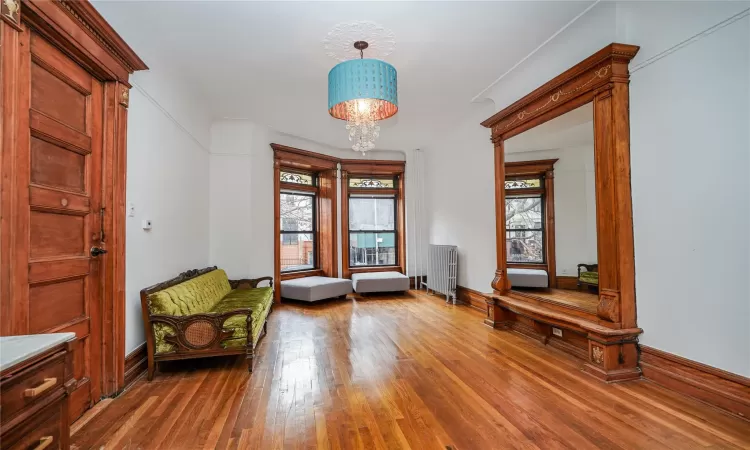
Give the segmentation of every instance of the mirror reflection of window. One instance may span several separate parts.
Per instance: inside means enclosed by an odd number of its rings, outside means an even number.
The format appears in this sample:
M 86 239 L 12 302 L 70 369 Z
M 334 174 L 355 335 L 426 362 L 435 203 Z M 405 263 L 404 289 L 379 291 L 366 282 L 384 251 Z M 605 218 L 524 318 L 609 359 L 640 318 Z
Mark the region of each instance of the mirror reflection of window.
M 595 311 L 597 300 L 597 286 L 579 283 L 578 264 L 597 265 L 596 200 L 595 190 L 593 108 L 588 104 L 528 130 L 505 141 L 504 146 L 506 166 L 505 190 L 506 216 L 506 246 L 508 275 L 514 290 L 546 295 L 558 291 L 576 291 L 576 298 L 583 298 L 584 307 Z M 513 268 L 540 271 L 547 279 L 547 288 L 528 287 L 513 279 Z M 550 213 L 553 220 L 546 220 Z

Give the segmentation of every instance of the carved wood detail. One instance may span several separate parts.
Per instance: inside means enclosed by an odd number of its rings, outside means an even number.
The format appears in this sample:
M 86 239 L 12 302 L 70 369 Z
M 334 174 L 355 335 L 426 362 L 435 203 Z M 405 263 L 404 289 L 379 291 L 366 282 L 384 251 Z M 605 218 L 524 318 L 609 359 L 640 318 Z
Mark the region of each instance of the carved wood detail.
M 597 237 L 600 298 L 595 319 L 588 319 L 597 326 L 619 330 L 632 330 L 627 340 L 614 341 L 599 334 L 589 332 L 590 340 L 600 343 L 589 349 L 588 372 L 609 382 L 639 377 L 638 360 L 635 349 L 639 330 L 636 326 L 634 258 L 630 183 L 628 63 L 640 49 L 636 46 L 615 43 L 609 45 L 483 122 L 483 126 L 491 129 L 491 139 L 495 148 L 495 176 L 497 268 L 491 285 L 497 295 L 508 294 L 505 225 L 505 195 L 504 184 L 506 172 L 503 143 L 507 139 L 593 101 L 594 121 L 597 221 Z M 543 307 L 519 296 L 511 299 L 515 309 L 524 303 L 533 310 L 534 320 L 554 324 L 559 318 L 559 312 L 550 307 Z
M 129 89 L 124 85 L 120 85 L 120 91 L 119 104 L 126 108 L 130 107 L 129 106 Z
M 233 331 L 224 328 L 224 322 L 231 317 L 238 315 L 247 315 L 246 326 L 247 336 L 251 336 L 252 324 L 252 308 L 234 310 L 229 312 L 213 314 L 208 313 L 185 316 L 151 315 L 150 319 L 152 323 L 161 323 L 171 326 L 175 331 L 175 335 L 167 335 L 164 339 L 175 347 L 172 353 L 189 353 L 197 356 L 202 351 L 223 349 L 222 344 L 224 340 L 231 338 Z M 201 327 L 200 332 L 203 336 L 194 336 L 199 332 L 190 332 L 206 323 L 209 327 Z M 162 356 L 167 354 L 159 354 Z
M 620 310 L 619 312 L 620 301 L 618 292 L 606 289 L 601 289 L 599 295 L 599 303 L 597 306 L 597 315 L 601 318 L 613 322 L 620 322 Z
M 18 30 L 21 22 L 21 4 L 20 0 L 0 0 L 0 15 L 4 21 L 5 21 Z

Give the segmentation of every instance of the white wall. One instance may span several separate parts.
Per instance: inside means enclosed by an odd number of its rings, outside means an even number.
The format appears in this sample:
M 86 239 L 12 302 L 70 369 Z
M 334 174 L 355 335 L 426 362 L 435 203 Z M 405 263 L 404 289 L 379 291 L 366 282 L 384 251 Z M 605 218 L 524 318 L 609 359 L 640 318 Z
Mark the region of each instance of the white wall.
M 341 158 L 355 159 L 359 157 L 355 152 L 331 147 L 307 140 L 277 132 L 267 127 L 245 120 L 221 120 L 213 123 L 211 130 L 210 185 L 210 263 L 224 268 L 231 277 L 273 276 L 274 227 L 273 220 L 273 153 L 269 143 L 276 143 Z M 372 151 L 367 153 L 367 159 L 405 160 L 407 152 L 389 151 Z M 417 192 L 412 193 L 407 184 L 406 193 L 408 210 L 412 197 L 417 198 Z M 407 259 L 415 260 L 413 251 L 407 237 Z M 415 235 L 414 227 L 407 222 L 407 233 L 409 237 Z M 407 183 L 414 164 L 407 161 Z M 339 257 L 339 274 L 341 270 L 341 261 Z M 339 231 L 339 256 L 341 243 Z M 341 209 L 339 204 L 339 227 Z
M 644 332 L 640 340 L 643 344 L 750 377 L 750 245 L 746 231 L 750 228 L 750 187 L 747 180 L 750 149 L 750 92 L 750 20 L 747 16 L 718 30 L 712 28 L 749 7 L 748 2 L 602 2 L 508 75 L 489 93 L 498 111 L 614 40 L 642 46 L 631 67 L 631 153 L 638 320 Z M 465 249 L 459 273 L 459 284 L 486 291 L 494 269 L 494 223 L 492 192 L 492 159 L 489 132 L 469 123 L 458 124 L 455 131 L 445 142 L 430 146 L 427 159 L 431 198 L 429 216 L 431 238 L 463 243 Z M 455 174 L 450 190 L 441 185 L 441 176 Z M 490 116 L 495 110 L 477 115 L 475 124 Z M 718 233 L 716 223 L 725 225 Z
M 631 152 L 637 300 L 639 326 L 645 330 L 641 343 L 750 377 L 750 244 L 750 186 L 747 175 L 750 164 L 750 139 L 747 132 L 750 122 L 750 18 L 746 17 L 634 72 L 631 83 Z M 630 40 L 645 46 L 651 43 L 659 50 L 670 44 L 662 41 L 664 35 L 678 34 L 678 26 L 654 28 L 660 18 L 671 18 L 671 10 L 658 9 L 644 5 L 637 9 L 630 5 L 627 17 Z M 714 8 L 696 9 L 695 14 L 710 14 L 713 21 L 720 21 Z
M 189 94 L 190 90 L 180 86 L 175 79 L 158 70 L 133 74 L 128 117 L 126 202 L 134 205 L 134 216 L 126 218 L 126 306 L 125 329 L 126 353 L 130 353 L 145 341 L 139 292 L 143 288 L 172 277 L 187 269 L 206 267 L 209 261 L 208 232 L 208 168 L 209 160 L 207 148 L 200 140 L 208 141 L 208 118 L 204 117 Z M 142 230 L 142 222 L 145 218 L 152 220 L 152 230 Z M 189 124 L 189 129 L 181 123 Z
M 595 191 L 594 169 L 593 164 L 594 155 L 593 145 L 550 150 L 536 151 L 511 152 L 513 138 L 506 142 L 506 162 L 558 159 L 554 166 L 554 183 L 556 274 L 560 276 L 577 276 L 577 264 L 582 263 L 592 264 L 597 262 Z
M 449 134 L 441 137 L 440 141 L 425 148 L 425 163 L 426 167 L 425 190 L 427 198 L 427 216 L 429 244 L 458 245 L 458 271 L 457 284 L 466 287 L 485 292 L 489 291 L 496 267 L 495 246 L 494 169 L 493 144 L 489 141 L 490 131 L 478 124 L 496 111 L 491 101 L 475 105 L 472 113 Z

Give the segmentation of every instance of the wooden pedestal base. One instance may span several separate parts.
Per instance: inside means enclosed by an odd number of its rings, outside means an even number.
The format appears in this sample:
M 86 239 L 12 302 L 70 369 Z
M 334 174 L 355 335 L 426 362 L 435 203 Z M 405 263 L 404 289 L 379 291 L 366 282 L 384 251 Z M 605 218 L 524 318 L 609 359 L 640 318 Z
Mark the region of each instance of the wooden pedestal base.
M 487 313 L 484 323 L 488 326 L 499 329 L 508 329 L 571 354 L 586 361 L 583 367 L 584 371 L 605 382 L 616 382 L 637 379 L 642 376 L 638 363 L 637 336 L 643 331 L 637 328 L 620 330 L 606 327 L 593 321 L 558 311 L 527 303 L 515 298 L 493 294 L 486 297 Z M 560 336 L 553 334 L 553 327 L 562 331 Z

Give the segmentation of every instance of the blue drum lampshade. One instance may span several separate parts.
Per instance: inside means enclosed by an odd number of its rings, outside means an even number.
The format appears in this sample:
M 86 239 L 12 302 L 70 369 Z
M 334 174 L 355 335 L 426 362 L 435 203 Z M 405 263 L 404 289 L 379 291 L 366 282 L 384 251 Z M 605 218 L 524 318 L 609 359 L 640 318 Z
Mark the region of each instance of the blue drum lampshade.
M 383 61 L 375 59 L 355 59 L 340 63 L 331 69 L 328 76 L 328 107 L 329 113 L 332 117 L 343 120 L 352 120 L 351 112 L 366 108 L 374 120 L 382 120 L 390 117 L 397 113 L 398 109 L 397 80 L 397 71 L 393 66 Z

